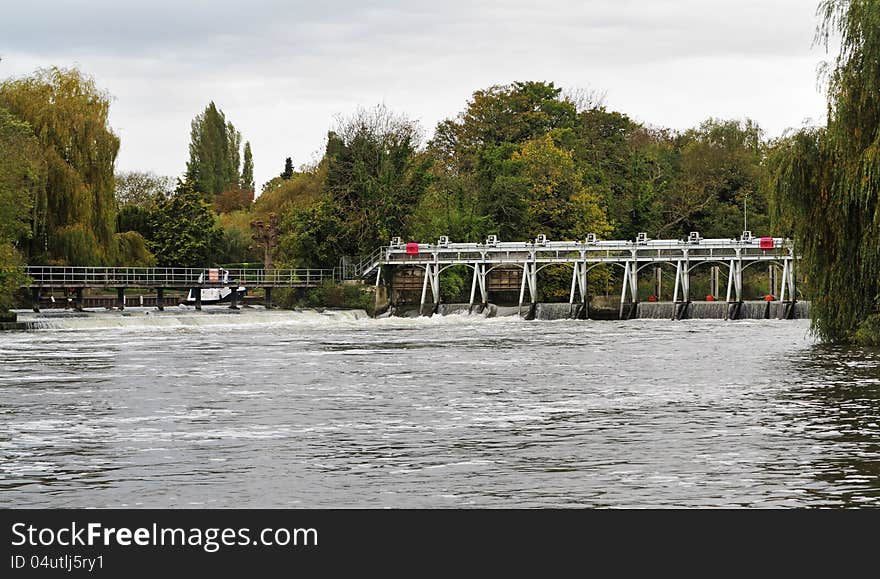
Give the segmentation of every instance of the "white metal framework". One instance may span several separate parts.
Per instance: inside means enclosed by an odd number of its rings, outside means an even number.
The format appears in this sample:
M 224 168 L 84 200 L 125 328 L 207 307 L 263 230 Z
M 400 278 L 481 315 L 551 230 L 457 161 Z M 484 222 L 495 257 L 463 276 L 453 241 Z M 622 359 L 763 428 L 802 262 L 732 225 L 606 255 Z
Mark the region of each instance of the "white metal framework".
M 755 238 L 746 230 L 740 238 L 722 239 L 702 239 L 697 232 L 692 232 L 687 240 L 651 240 L 641 233 L 635 241 L 601 241 L 591 235 L 584 241 L 549 241 L 542 235 L 533 242 L 499 242 L 496 236 L 490 236 L 485 243 L 451 243 L 443 236 L 437 244 L 404 243 L 398 238 L 362 263 L 360 275 L 365 276 L 375 272 L 378 284 L 382 266 L 407 266 L 425 269 L 421 298 L 421 308 L 425 306 L 429 287 L 435 304 L 440 302 L 440 273 L 451 266 L 467 266 L 473 270 L 470 297 L 471 306 L 476 304 L 478 289 L 481 304 L 488 301 L 487 276 L 493 269 L 501 267 L 522 267 L 519 306 L 524 306 L 527 289 L 530 304 L 534 304 L 538 299 L 537 273 L 551 264 L 569 264 L 573 267 L 569 304 L 588 303 L 587 283 L 589 271 L 602 264 L 622 267 L 623 281 L 621 289 L 621 318 L 627 298 L 632 304 L 638 301 L 637 284 L 639 272 L 648 267 L 667 265 L 675 268 L 674 303 L 690 302 L 690 274 L 698 267 L 708 264 L 729 269 L 726 301 L 730 304 L 743 302 L 743 270 L 757 263 L 781 265 L 783 269 L 780 301 L 796 302 L 795 265 L 796 255 L 791 241 L 783 238 Z

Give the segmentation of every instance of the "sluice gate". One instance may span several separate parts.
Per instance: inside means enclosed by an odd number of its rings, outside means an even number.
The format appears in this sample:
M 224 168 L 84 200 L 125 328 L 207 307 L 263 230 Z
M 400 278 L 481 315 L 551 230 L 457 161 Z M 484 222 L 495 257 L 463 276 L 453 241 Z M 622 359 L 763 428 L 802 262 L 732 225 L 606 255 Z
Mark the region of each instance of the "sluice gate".
M 468 311 L 488 308 L 491 293 L 512 292 L 517 296 L 517 311 L 522 317 L 544 319 L 610 317 L 607 312 L 597 315 L 589 310 L 593 301 L 589 291 L 590 274 L 597 268 L 619 268 L 620 291 L 616 319 L 640 317 L 678 319 L 689 318 L 750 319 L 803 317 L 804 307 L 798 306 L 795 266 L 798 259 L 791 241 L 783 238 L 755 237 L 747 230 L 739 238 L 705 239 L 693 231 L 686 240 L 671 239 L 653 240 L 641 232 L 635 240 L 599 240 L 592 234 L 583 241 L 549 241 L 543 235 L 530 242 L 502 242 L 495 236 L 489 236 L 484 243 L 454 243 L 444 236 L 435 244 L 405 243 L 398 237 L 358 265 L 359 275 L 380 285 L 384 279 L 392 286 L 391 303 L 402 292 L 419 292 L 419 315 L 442 312 L 441 277 L 451 267 L 468 267 L 470 286 Z M 538 273 L 554 265 L 572 267 L 568 304 L 539 303 Z M 743 290 L 743 274 L 749 267 L 767 267 L 771 287 L 763 303 L 746 302 Z M 691 277 L 698 268 L 708 269 L 711 294 L 705 302 L 692 299 Z M 672 301 L 659 302 L 663 269 L 673 278 Z M 640 299 L 639 278 L 650 274 L 655 290 L 647 300 Z M 720 296 L 726 280 L 726 292 Z

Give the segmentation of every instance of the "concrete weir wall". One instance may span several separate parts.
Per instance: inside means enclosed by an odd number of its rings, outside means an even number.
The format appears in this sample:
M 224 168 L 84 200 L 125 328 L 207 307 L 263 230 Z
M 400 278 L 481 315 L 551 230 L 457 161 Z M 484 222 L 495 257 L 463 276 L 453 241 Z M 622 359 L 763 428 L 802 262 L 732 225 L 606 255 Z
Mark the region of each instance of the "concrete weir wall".
M 470 315 L 490 318 L 495 317 L 521 316 L 527 319 L 545 320 L 578 319 L 583 317 L 582 304 L 550 303 L 524 304 L 521 309 L 517 306 L 500 306 L 490 303 L 485 308 L 481 305 L 470 306 L 466 303 L 438 304 L 436 311 L 438 315 Z M 778 302 L 748 301 L 742 303 L 735 319 L 778 319 L 784 317 L 784 304 Z M 729 306 L 726 302 L 700 302 L 688 303 L 685 317 L 691 319 L 724 319 L 727 314 Z M 670 302 L 639 302 L 634 317 L 642 319 L 673 319 L 676 308 L 682 309 L 683 305 Z M 601 307 L 590 306 L 589 318 L 598 320 L 619 319 L 619 306 L 613 307 L 604 302 Z M 794 319 L 810 318 L 810 302 L 796 302 L 790 317 Z M 409 317 L 418 316 L 417 306 L 396 310 L 395 315 Z M 429 304 L 425 306 L 425 313 L 434 311 L 433 305 Z M 628 315 L 631 305 L 625 303 L 624 316 Z

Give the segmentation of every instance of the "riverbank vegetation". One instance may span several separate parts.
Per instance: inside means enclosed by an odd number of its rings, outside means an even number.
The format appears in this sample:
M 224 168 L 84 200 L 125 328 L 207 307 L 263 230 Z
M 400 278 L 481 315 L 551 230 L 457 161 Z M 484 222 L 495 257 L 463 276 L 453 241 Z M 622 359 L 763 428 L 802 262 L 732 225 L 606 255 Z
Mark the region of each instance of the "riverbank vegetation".
M 800 130 L 779 141 L 768 161 L 776 210 L 785 232 L 793 234 L 804 256 L 804 265 L 815 294 L 812 305 L 814 330 L 826 341 L 880 345 L 880 185 L 880 3 L 862 0 L 824 0 L 820 6 L 821 23 L 817 40 L 827 43 L 830 36 L 840 37 L 840 53 L 827 74 L 828 113 L 826 126 Z
M 480 241 L 492 233 L 504 240 L 524 240 L 543 234 L 555 239 L 582 239 L 590 232 L 602 238 L 632 239 L 642 230 L 654 238 L 682 238 L 694 230 L 707 237 L 737 237 L 745 226 L 759 235 L 793 235 L 805 257 L 804 267 L 814 300 L 814 328 L 825 340 L 868 340 L 877 324 L 880 284 L 878 144 L 880 57 L 880 7 L 858 0 L 824 0 L 822 35 L 841 34 L 842 51 L 828 77 L 828 126 L 807 128 L 771 140 L 749 119 L 709 119 L 688 130 L 678 131 L 635 120 L 629 113 L 610 109 L 596 93 L 563 89 L 550 81 L 523 81 L 477 89 L 462 107 L 428 131 L 413 119 L 381 106 L 360 109 L 340 118 L 328 131 L 322 158 L 297 168 L 291 158 L 268 160 L 282 170 L 256 193 L 252 147 L 213 101 L 191 121 L 189 155 L 178 178 L 148 171 L 116 172 L 115 159 L 121 142 L 108 123 L 109 97 L 92 78 L 76 69 L 51 68 L 0 82 L 0 296 L 0 308 L 8 306 L 10 293 L 20 282 L 20 264 L 211 266 L 234 263 L 282 267 L 334 267 L 346 258 L 368 253 L 396 236 L 428 243 L 445 234 L 455 241 Z M 443 296 L 452 302 L 468 289 L 463 272 L 448 271 Z M 547 297 L 565 296 L 569 276 L 541 285 Z M 597 293 L 610 289 L 610 275 L 594 275 Z M 761 281 L 746 280 L 762 296 Z M 333 291 L 323 287 L 311 302 Z

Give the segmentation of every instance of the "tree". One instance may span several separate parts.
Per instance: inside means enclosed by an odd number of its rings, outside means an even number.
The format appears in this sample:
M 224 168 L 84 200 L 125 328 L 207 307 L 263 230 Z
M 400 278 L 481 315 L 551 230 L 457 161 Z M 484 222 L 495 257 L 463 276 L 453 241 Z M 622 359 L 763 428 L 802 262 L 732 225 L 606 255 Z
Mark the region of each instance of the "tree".
M 280 175 L 281 179 L 287 180 L 292 179 L 294 172 L 292 160 L 289 156 L 285 160 L 285 166 L 283 171 Z
M 685 236 L 690 231 L 699 231 L 707 237 L 731 237 L 743 229 L 743 202 L 746 198 L 751 211 L 750 228 L 768 234 L 769 224 L 766 218 L 767 200 L 760 183 L 764 173 L 762 166 L 764 154 L 760 128 L 752 121 L 724 121 L 709 119 L 698 128 L 687 131 L 677 139 L 678 170 L 673 178 L 668 192 L 657 200 L 662 220 L 657 230 L 659 236 Z
M 365 254 L 388 242 L 392 236 L 404 234 L 408 227 L 408 221 L 430 182 L 431 159 L 417 150 L 422 135 L 417 124 L 387 110 L 383 105 L 372 109 L 360 109 L 353 117 L 340 120 L 336 130 L 329 133 L 325 156 L 327 164 L 325 188 L 345 225 L 335 256 Z
M 126 171 L 115 174 L 115 197 L 117 210 L 121 210 L 124 206 L 133 205 L 146 209 L 152 207 L 159 198 L 169 196 L 174 188 L 174 179 L 168 176 L 158 175 L 151 171 Z
M 880 4 L 866 0 L 824 0 L 820 5 L 822 20 L 817 38 L 827 43 L 830 34 L 837 33 L 840 38 L 840 50 L 829 76 L 827 127 L 800 130 L 777 143 L 770 157 L 775 210 L 781 222 L 794 233 L 798 250 L 803 254 L 802 268 L 808 276 L 815 295 L 812 301 L 812 328 L 822 339 L 832 342 L 852 341 L 880 345 L 880 245 L 877 241 L 880 230 L 880 67 Z
M 438 123 L 429 151 L 452 177 L 468 175 L 469 194 L 477 200 L 480 214 L 488 217 L 487 224 L 489 231 L 501 235 L 503 239 L 520 239 L 524 236 L 526 182 L 510 163 L 511 158 L 528 141 L 542 137 L 551 131 L 556 131 L 561 138 L 564 131 L 570 131 L 575 126 L 577 114 L 574 104 L 562 96 L 561 90 L 552 83 L 536 82 L 515 82 L 510 85 L 494 86 L 474 93 L 465 110 L 456 117 Z
M 149 244 L 150 249 L 156 257 L 158 264 L 163 267 L 206 267 L 213 264 L 218 253 L 223 236 L 217 225 L 216 216 L 191 181 L 179 181 L 173 196 L 158 203 L 151 215 L 151 224 L 153 231 L 153 237 Z
M 253 194 L 255 192 L 254 171 L 253 159 L 251 149 L 250 143 L 246 142 L 244 146 L 244 158 L 241 175 L 240 186 L 241 190 L 249 191 Z
M 34 207 L 33 240 L 28 257 L 30 261 L 46 260 L 79 265 L 95 265 L 114 262 L 115 239 L 114 165 L 120 142 L 108 125 L 110 96 L 97 88 L 93 80 L 76 69 L 53 68 L 37 70 L 32 76 L 0 82 L 0 106 L 31 126 L 42 147 L 47 167 L 45 202 L 39 198 Z
M 237 186 L 241 179 L 239 172 L 240 159 L 239 150 L 241 135 L 225 117 L 224 113 L 216 107 L 215 103 L 211 102 L 204 111 L 195 117 L 191 124 L 190 160 L 187 164 L 187 180 L 192 182 L 196 190 L 212 196 L 221 194 L 232 185 Z
M 41 146 L 28 124 L 15 118 L 5 109 L 0 108 L 0 312 L 7 311 L 12 305 L 12 298 L 25 278 L 20 253 L 16 248 L 30 242 L 34 233 L 43 231 L 42 227 L 33 220 L 34 207 L 45 206 L 46 184 L 46 163 Z
M 253 232 L 252 238 L 263 251 L 264 270 L 268 270 L 272 269 L 272 258 L 273 252 L 277 244 L 279 232 L 279 219 L 277 213 L 270 213 L 266 221 L 258 219 L 251 222 L 250 226 Z
M 33 132 L 29 124 L 16 118 L 5 109 L 0 108 L 0 243 L 12 243 L 20 245 L 37 235 L 43 234 L 43 227 L 37 221 L 37 215 L 45 215 L 45 203 L 47 172 L 46 162 L 42 147 Z

